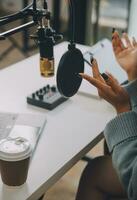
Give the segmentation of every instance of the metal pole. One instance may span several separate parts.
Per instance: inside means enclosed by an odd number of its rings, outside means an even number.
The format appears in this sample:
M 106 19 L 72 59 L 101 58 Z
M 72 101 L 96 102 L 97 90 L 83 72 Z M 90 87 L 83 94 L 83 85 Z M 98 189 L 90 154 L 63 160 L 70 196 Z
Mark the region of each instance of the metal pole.
M 96 21 L 94 27 L 93 34 L 94 42 L 95 44 L 98 40 L 99 25 L 99 21 L 100 9 L 100 0 L 94 0 L 95 2 L 96 17 Z
M 86 26 L 87 10 L 87 1 L 89 0 L 74 0 L 75 8 L 75 18 L 74 16 L 75 20 L 75 42 L 83 44 L 85 43 L 86 31 Z M 69 20 L 69 21 L 69 27 L 72 27 L 70 26 L 71 20 Z M 70 32 L 70 30 L 68 31 Z M 70 35 L 72 34 L 68 34 Z
M 10 36 L 23 30 L 31 27 L 35 25 L 35 23 L 36 22 L 32 21 L 27 23 L 12 29 L 4 32 L 0 34 L 0 37 L 4 37 L 2 36 L 6 37 Z
M 29 34 L 27 29 L 25 29 L 22 33 L 22 38 L 23 50 L 24 52 L 28 51 L 29 47 Z M 25 8 L 28 4 L 28 0 L 23 0 L 23 8 Z M 22 24 L 24 24 L 28 22 L 28 19 L 25 17 L 24 19 L 23 17 Z
M 126 30 L 128 33 L 129 28 L 130 14 L 131 14 L 130 10 L 131 12 L 131 0 L 128 0 L 128 4 L 127 7 L 128 11 L 127 22 L 127 30 Z
M 54 16 L 53 19 L 53 27 L 56 31 L 58 34 L 60 31 L 60 14 L 61 0 L 54 0 L 53 7 Z

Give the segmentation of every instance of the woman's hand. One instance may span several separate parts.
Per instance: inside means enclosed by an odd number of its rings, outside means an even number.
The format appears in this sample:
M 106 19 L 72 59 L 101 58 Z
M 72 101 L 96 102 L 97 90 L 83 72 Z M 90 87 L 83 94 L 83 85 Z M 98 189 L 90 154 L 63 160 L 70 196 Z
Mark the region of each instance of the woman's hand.
M 98 65 L 95 59 L 94 60 L 92 63 L 92 65 L 93 77 L 90 76 L 82 73 L 80 73 L 80 76 L 88 81 L 98 89 L 99 96 L 103 98 L 114 106 L 117 112 L 117 113 L 126 112 L 130 110 L 130 99 L 128 94 L 124 88 L 119 85 L 117 81 L 111 74 L 107 73 L 108 78 L 106 82 L 100 74 L 98 67 Z
M 127 34 L 125 33 L 124 32 L 121 39 L 117 31 L 115 31 L 112 35 L 112 44 L 115 55 L 118 62 L 121 66 L 127 73 L 129 81 L 131 81 L 137 79 L 137 43 L 134 37 L 132 42 L 131 42 Z

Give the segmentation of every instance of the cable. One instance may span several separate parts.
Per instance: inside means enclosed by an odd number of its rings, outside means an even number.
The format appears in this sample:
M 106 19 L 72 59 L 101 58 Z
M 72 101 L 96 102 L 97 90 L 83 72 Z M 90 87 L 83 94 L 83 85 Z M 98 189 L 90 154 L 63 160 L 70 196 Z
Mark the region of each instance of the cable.
M 33 10 L 36 11 L 37 7 L 37 5 L 36 0 L 33 0 Z
M 48 9 L 48 5 L 46 0 L 44 0 L 44 9 L 47 10 Z
M 72 31 L 73 37 L 72 35 L 73 41 L 74 43 L 75 39 L 75 7 L 74 0 L 71 0 L 72 4 L 72 8 L 73 12 L 72 10 L 73 14 L 72 19 L 73 17 L 72 22 L 72 27 L 73 25 Z
M 72 27 L 73 21 L 73 15 L 72 4 L 71 0 L 69 0 L 70 16 L 70 31 L 71 35 L 70 38 L 71 36 L 70 40 L 72 44 L 74 42 L 73 39 L 73 25 Z
M 71 26 L 71 43 L 74 43 L 75 39 L 75 6 L 73 0 L 68 0 L 69 4 L 70 12 Z

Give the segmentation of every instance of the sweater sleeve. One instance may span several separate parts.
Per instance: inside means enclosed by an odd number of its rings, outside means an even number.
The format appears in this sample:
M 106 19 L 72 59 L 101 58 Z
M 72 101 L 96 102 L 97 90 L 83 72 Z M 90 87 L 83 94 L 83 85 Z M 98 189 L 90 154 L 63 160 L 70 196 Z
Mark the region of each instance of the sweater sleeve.
M 137 108 L 137 79 L 133 81 L 132 81 L 125 85 L 123 85 L 123 86 L 128 93 L 130 97 L 131 102 L 131 106 L 133 110 L 136 109 L 137 109 L 136 106 Z
M 126 89 L 130 96 L 131 101 L 132 111 L 123 113 L 120 114 L 109 122 L 106 127 L 104 131 L 104 133 L 109 150 L 112 154 L 113 165 L 116 170 L 122 184 L 127 192 L 129 200 L 137 200 L 137 80 L 131 82 L 123 87 Z
M 116 170 L 117 173 L 121 182 L 127 193 L 128 199 L 131 200 L 137 200 L 137 137 L 135 138 L 131 138 L 116 146 L 115 147 L 113 151 L 112 158 L 113 165 Z
M 137 134 L 137 96 L 137 80 L 133 80 L 135 81 L 130 82 L 126 85 L 123 86 L 129 94 L 132 108 L 132 111 L 120 114 L 115 118 L 108 123 L 105 129 L 105 134 L 106 140 L 108 144 L 109 150 L 112 151 L 115 145 L 119 144 L 120 143 L 124 140 L 126 140 L 131 137 L 135 137 Z
M 137 200 L 137 113 L 133 111 L 132 111 L 120 115 L 114 119 L 109 122 L 105 129 L 104 133 L 109 149 L 112 153 L 112 155 L 113 165 L 116 170 L 119 177 L 124 187 L 127 192 L 129 200 Z
M 115 146 L 130 138 L 132 138 L 137 137 L 137 113 L 133 111 L 129 111 L 131 112 L 128 112 L 120 114 L 109 122 L 106 127 L 104 131 L 104 133 L 108 146 L 110 152 L 112 152 Z

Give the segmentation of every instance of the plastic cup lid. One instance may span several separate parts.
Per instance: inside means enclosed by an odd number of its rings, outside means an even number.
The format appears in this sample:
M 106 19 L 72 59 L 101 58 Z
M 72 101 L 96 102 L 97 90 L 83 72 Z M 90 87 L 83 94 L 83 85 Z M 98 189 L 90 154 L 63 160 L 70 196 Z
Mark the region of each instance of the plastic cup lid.
M 23 160 L 29 157 L 32 151 L 31 145 L 30 144 L 28 140 L 24 138 L 20 137 L 16 138 L 7 138 L 0 141 L 0 160 L 9 161 L 16 161 Z

